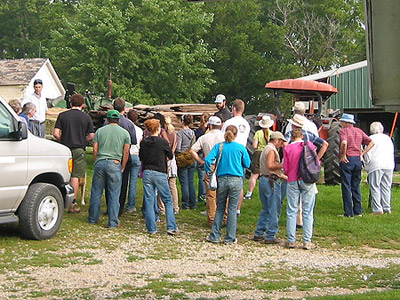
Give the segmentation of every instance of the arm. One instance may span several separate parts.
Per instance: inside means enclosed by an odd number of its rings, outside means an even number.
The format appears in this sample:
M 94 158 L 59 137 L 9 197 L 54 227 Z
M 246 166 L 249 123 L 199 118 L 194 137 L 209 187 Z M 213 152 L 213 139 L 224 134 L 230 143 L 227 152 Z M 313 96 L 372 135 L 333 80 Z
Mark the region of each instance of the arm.
M 210 172 L 211 170 L 211 166 L 214 162 L 216 158 L 219 151 L 219 149 L 220 143 L 217 143 L 213 148 L 209 154 L 207 156 L 204 161 L 205 172 Z
M 318 159 L 318 160 L 322 160 L 321 159 L 325 153 L 329 145 L 329 143 L 325 141 L 324 141 L 317 155 Z
M 91 142 L 94 138 L 94 133 L 89 133 L 86 137 L 86 142 Z
M 130 144 L 124 144 L 123 150 L 122 167 L 122 171 L 124 171 L 127 163 L 128 161 L 129 154 Z
M 94 142 L 93 145 L 93 158 L 94 162 L 96 161 L 99 147 L 99 144 L 96 142 Z
M 348 163 L 349 162 L 347 158 L 347 141 L 345 140 L 343 140 L 340 145 L 341 154 L 340 161 L 346 163 Z
M 200 165 L 204 165 L 204 160 L 199 156 L 197 152 L 196 152 L 192 149 L 190 149 L 189 152 L 192 156 L 199 164 Z
M 257 149 L 258 145 L 258 143 L 259 143 L 257 139 L 254 139 L 252 145 L 253 149 Z
M 172 149 L 171 149 L 173 153 L 175 153 L 177 146 L 177 136 L 175 133 L 174 135 Z
M 60 142 L 61 138 L 61 130 L 58 128 L 54 128 L 53 135 L 57 140 L 58 141 Z
M 247 150 L 243 145 L 242 148 L 243 146 L 243 150 L 242 163 L 245 168 L 249 168 L 251 163 L 251 160 Z
M 368 145 L 366 149 L 361 153 L 361 158 L 367 153 L 368 153 L 375 144 L 372 140 Z
M 181 150 L 182 138 L 180 134 L 178 132 L 177 137 L 177 141 L 176 152 L 179 152 L 177 153 L 181 152 Z
M 277 154 L 273 151 L 269 151 L 269 152 L 267 156 L 267 168 L 271 170 L 279 170 L 283 168 L 283 164 L 281 163 L 276 163 L 275 159 Z

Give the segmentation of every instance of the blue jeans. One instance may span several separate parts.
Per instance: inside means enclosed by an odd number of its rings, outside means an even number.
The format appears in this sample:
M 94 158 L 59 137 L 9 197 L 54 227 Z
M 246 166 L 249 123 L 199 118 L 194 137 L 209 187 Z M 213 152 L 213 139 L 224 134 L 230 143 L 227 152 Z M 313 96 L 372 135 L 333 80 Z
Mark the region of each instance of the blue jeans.
M 299 199 L 300 193 L 302 196 L 302 200 L 303 233 L 303 242 L 311 242 L 313 230 L 313 210 L 315 203 L 315 189 L 314 184 L 310 184 L 304 183 L 302 180 L 300 180 L 289 182 L 287 184 L 287 234 L 288 242 L 296 242 L 296 221 L 299 205 Z
M 344 207 L 344 212 L 345 216 L 352 217 L 355 215 L 362 215 L 361 194 L 360 190 L 361 174 L 362 164 L 359 156 L 351 156 L 347 157 L 350 163 L 345 163 L 341 162 L 340 167 L 341 183 L 343 203 Z
M 100 217 L 101 199 L 105 187 L 107 188 L 106 192 L 109 196 L 108 209 L 108 227 L 117 227 L 119 223 L 118 216 L 120 205 L 119 201 L 122 179 L 122 168 L 120 163 L 116 163 L 115 160 L 99 160 L 95 165 L 92 181 L 91 195 L 90 200 L 89 214 L 88 223 L 97 223 Z
M 126 207 L 129 211 L 130 210 L 134 208 L 136 204 L 136 199 L 137 181 L 140 170 L 141 164 L 140 160 L 138 155 L 131 155 L 131 166 L 129 184 L 128 202 Z
M 204 179 L 205 175 L 204 167 L 199 167 L 197 161 L 196 163 L 196 168 L 198 176 L 198 198 L 197 196 L 198 201 L 204 201 L 206 192 L 205 187 Z M 201 199 L 201 196 L 203 196 L 203 199 Z
M 168 174 L 152 170 L 144 170 L 142 179 L 143 183 L 144 191 L 145 214 L 146 226 L 149 233 L 153 233 L 157 232 L 156 220 L 154 207 L 157 203 L 156 190 L 157 190 L 164 204 L 166 214 L 167 230 L 178 230 L 173 209 L 172 198 L 169 187 L 167 175 Z
M 285 194 L 285 190 L 281 190 L 286 186 L 278 179 L 276 180 L 272 180 L 273 184 L 273 188 L 271 188 L 270 179 L 261 175 L 259 182 L 259 194 L 262 205 L 262 209 L 258 220 L 257 225 L 254 236 L 262 236 L 266 233 L 265 239 L 270 240 L 275 239 L 277 234 L 279 230 L 279 221 L 281 210 L 282 201 Z
M 192 209 L 196 207 L 196 192 L 194 182 L 195 165 L 192 166 L 184 168 L 178 168 L 178 177 L 180 182 L 181 188 L 182 198 L 182 208 L 185 209 L 191 208 Z
M 217 201 L 217 208 L 214 221 L 212 226 L 212 230 L 209 237 L 212 241 L 217 242 L 221 235 L 221 228 L 228 198 L 229 198 L 228 209 L 227 226 L 226 224 L 227 232 L 224 241 L 227 243 L 233 243 L 236 239 L 237 217 L 237 208 L 240 194 L 243 187 L 242 177 L 230 176 L 224 176 L 218 178 Z

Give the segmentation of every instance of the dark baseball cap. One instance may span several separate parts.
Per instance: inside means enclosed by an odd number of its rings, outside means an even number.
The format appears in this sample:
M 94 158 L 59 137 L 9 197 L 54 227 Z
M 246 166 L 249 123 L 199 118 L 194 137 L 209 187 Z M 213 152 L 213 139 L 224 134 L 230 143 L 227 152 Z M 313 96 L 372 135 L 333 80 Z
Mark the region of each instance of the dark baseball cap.
M 43 85 L 43 81 L 40 79 L 35 79 L 33 83 L 33 85 L 39 84 Z

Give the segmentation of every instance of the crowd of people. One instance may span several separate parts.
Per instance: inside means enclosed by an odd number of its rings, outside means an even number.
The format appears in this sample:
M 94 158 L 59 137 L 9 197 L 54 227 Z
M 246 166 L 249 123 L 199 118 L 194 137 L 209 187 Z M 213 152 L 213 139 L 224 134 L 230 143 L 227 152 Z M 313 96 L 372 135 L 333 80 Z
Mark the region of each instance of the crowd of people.
M 94 171 L 91 190 L 88 223 L 95 224 L 99 221 L 102 196 L 105 192 L 109 228 L 121 227 L 119 217 L 124 213 L 136 212 L 137 178 L 142 178 L 144 194 L 141 211 L 149 234 L 157 234 L 159 215 L 166 215 L 167 234 L 175 235 L 179 232 L 175 216 L 182 210 L 195 208 L 198 202 L 205 201 L 207 221 L 212 228 L 205 240 L 212 243 L 236 243 L 237 219 L 240 215 L 243 198 L 250 199 L 259 179 L 259 196 L 262 207 L 252 240 L 269 244 L 279 244 L 284 243 L 277 237 L 283 199 L 287 197 L 286 248 L 295 248 L 296 229 L 303 228 L 302 249 L 311 249 L 314 224 L 314 207 L 318 190 L 316 184 L 305 182 L 298 171 L 303 149 L 307 144 L 321 162 L 329 143 L 319 136 L 320 124 L 305 117 L 305 108 L 303 102 L 296 102 L 293 108 L 293 117 L 289 120 L 284 132 L 272 131 L 275 121 L 273 117 L 266 115 L 259 122 L 260 130 L 255 132 L 252 145 L 254 152 L 250 157 L 247 146 L 251 126 L 243 117 L 245 103 L 239 99 L 232 101 L 232 112 L 228 109 L 226 96 L 220 94 L 216 96 L 215 103 L 218 110 L 213 116 L 203 113 L 199 128 L 192 130 L 193 116 L 187 113 L 181 116 L 182 129 L 176 132 L 170 118 L 159 114 L 146 121 L 143 129 L 138 126 L 138 115 L 133 108 L 126 113 L 125 102 L 121 97 L 113 100 L 113 109 L 108 111 L 106 124 L 95 132 L 90 117 L 83 112 L 85 101 L 83 95 L 75 94 L 70 99 L 71 109 L 60 114 L 57 119 L 53 134 L 58 141 L 71 149 L 74 166 L 71 181 L 77 199 L 79 179 L 85 177 L 86 167 L 86 144 L 93 141 Z M 344 213 L 340 216 L 352 218 L 363 214 L 360 189 L 362 163 L 367 171 L 374 216 L 391 212 L 391 190 L 394 166 L 394 149 L 392 140 L 383 133 L 384 129 L 380 122 L 373 122 L 370 127 L 371 136 L 367 136 L 362 130 L 354 126 L 355 122 L 354 115 L 344 113 L 340 119 L 340 165 L 341 185 Z M 34 83 L 34 92 L 21 102 L 11 100 L 10 104 L 33 134 L 44 138 L 44 123 L 47 106 L 43 106 L 41 93 L 43 82 L 38 78 Z M 245 172 L 248 167 L 251 171 L 247 192 L 244 196 Z M 68 211 L 72 213 L 81 212 L 75 199 Z M 217 189 L 210 185 L 215 171 L 217 181 Z M 197 196 L 194 177 L 197 171 L 198 177 Z M 176 181 L 177 177 L 180 184 L 180 203 Z M 222 225 L 226 224 L 226 234 L 222 236 Z

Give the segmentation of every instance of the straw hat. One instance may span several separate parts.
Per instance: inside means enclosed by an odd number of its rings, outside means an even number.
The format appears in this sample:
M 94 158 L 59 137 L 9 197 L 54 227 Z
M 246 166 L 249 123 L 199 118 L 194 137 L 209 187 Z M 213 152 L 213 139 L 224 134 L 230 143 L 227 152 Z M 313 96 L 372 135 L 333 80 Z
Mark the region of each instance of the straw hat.
M 263 116 L 261 120 L 259 122 L 259 126 L 262 128 L 269 128 L 274 125 L 274 120 L 269 116 Z
M 302 128 L 304 124 L 304 117 L 298 114 L 295 114 L 292 119 L 288 119 L 288 122 L 297 127 L 298 127 Z

